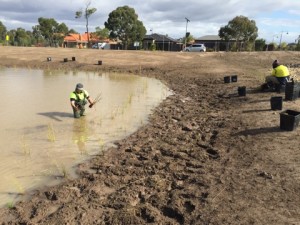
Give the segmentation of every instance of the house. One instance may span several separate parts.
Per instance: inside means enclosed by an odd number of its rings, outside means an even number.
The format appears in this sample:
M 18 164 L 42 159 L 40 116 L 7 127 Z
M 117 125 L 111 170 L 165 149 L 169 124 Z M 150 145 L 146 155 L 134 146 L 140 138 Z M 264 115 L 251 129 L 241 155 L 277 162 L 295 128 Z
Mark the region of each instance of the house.
M 150 35 L 145 35 L 145 36 L 142 41 L 142 46 L 144 50 L 151 50 L 153 49 L 163 51 L 181 51 L 182 49 L 183 44 L 179 42 L 179 41 L 169 37 L 167 35 L 163 35 L 155 33 Z
M 237 41 L 233 40 L 227 41 L 221 39 L 218 35 L 207 35 L 199 38 L 195 39 L 195 43 L 203 43 L 206 47 L 208 50 L 213 51 L 227 51 L 229 50 L 231 45 Z
M 91 46 L 94 44 L 99 42 L 100 41 L 98 37 L 95 37 L 90 33 L 85 32 L 84 34 L 79 34 L 71 33 L 64 37 L 64 44 L 63 46 L 67 48 L 87 48 L 88 42 L 89 41 Z

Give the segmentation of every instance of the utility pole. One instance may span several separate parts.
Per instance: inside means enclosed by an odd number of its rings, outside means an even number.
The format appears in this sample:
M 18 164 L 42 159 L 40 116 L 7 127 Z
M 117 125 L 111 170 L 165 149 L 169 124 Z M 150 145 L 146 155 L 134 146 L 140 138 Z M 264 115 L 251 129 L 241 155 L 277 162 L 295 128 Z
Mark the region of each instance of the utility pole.
M 185 39 L 185 43 L 184 47 L 186 47 L 187 39 L 187 30 L 188 22 L 190 22 L 190 20 L 189 19 L 185 17 L 186 22 L 186 26 Z
M 281 45 L 282 37 L 283 33 L 287 32 L 285 33 L 288 34 L 288 31 L 281 31 L 280 39 L 279 46 L 280 51 L 281 49 Z
M 273 35 L 272 43 L 274 43 L 274 39 L 275 37 L 278 38 L 278 35 Z

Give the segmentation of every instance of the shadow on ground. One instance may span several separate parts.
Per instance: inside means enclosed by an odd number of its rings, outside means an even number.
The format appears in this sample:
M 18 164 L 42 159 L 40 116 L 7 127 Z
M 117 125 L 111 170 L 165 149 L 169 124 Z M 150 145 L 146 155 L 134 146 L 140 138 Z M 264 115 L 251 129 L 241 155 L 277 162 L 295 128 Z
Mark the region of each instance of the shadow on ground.
M 36 113 L 39 115 L 45 116 L 57 121 L 62 121 L 61 117 L 62 118 L 68 118 L 73 117 L 73 114 L 72 113 L 60 112 L 42 112 L 40 113 Z

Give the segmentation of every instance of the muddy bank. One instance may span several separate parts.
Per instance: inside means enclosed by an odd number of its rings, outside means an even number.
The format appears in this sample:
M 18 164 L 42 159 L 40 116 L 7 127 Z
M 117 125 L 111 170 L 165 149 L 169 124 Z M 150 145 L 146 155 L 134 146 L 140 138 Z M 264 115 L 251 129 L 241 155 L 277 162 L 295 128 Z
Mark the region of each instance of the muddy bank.
M 299 170 L 300 154 L 298 149 L 299 143 L 299 129 L 292 132 L 284 132 L 279 129 L 278 122 L 279 112 L 270 110 L 269 97 L 277 93 L 257 93 L 256 89 L 270 69 L 271 61 L 276 58 L 287 63 L 296 63 L 299 59 L 299 54 L 294 52 L 240 53 L 210 53 L 200 54 L 156 52 L 77 50 L 32 48 L 7 48 L 3 47 L 0 56 L 2 66 L 70 70 L 115 71 L 124 71 L 144 76 L 155 77 L 163 81 L 175 92 L 152 113 L 149 123 L 124 140 L 116 142 L 116 147 L 78 166 L 79 179 L 74 180 L 66 179 L 60 186 L 44 188 L 28 193 L 30 199 L 0 210 L 0 223 L 5 224 L 297 224 L 300 220 L 299 191 L 300 183 Z M 223 76 L 229 74 L 238 74 L 238 82 L 224 85 Z M 246 97 L 237 97 L 237 86 L 246 86 L 248 91 Z M 300 109 L 298 100 L 284 103 L 284 108 Z M 62 58 L 76 56 L 77 62 L 62 63 Z M 102 66 L 96 65 L 93 61 L 100 58 L 104 61 Z M 50 64 L 45 58 L 51 55 L 53 60 Z

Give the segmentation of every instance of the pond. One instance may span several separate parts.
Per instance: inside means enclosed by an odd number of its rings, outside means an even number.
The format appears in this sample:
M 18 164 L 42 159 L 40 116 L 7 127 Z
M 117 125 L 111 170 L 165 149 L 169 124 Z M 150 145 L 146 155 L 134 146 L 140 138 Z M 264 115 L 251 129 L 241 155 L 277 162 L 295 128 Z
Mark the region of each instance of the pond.
M 155 79 L 126 74 L 83 72 L 46 71 L 40 70 L 0 68 L 0 85 L 3 103 L 0 113 L 1 128 L 0 133 L 0 206 L 13 203 L 30 190 L 46 185 L 55 185 L 65 177 L 76 177 L 75 171 L 76 165 L 102 152 L 112 145 L 114 141 L 122 139 L 134 132 L 141 126 L 147 123 L 147 119 L 154 108 L 158 106 L 171 92 L 165 85 Z M 92 98 L 101 96 L 101 100 L 91 108 L 86 107 L 86 116 L 74 120 L 69 98 L 70 94 L 74 90 L 77 83 L 82 83 Z

